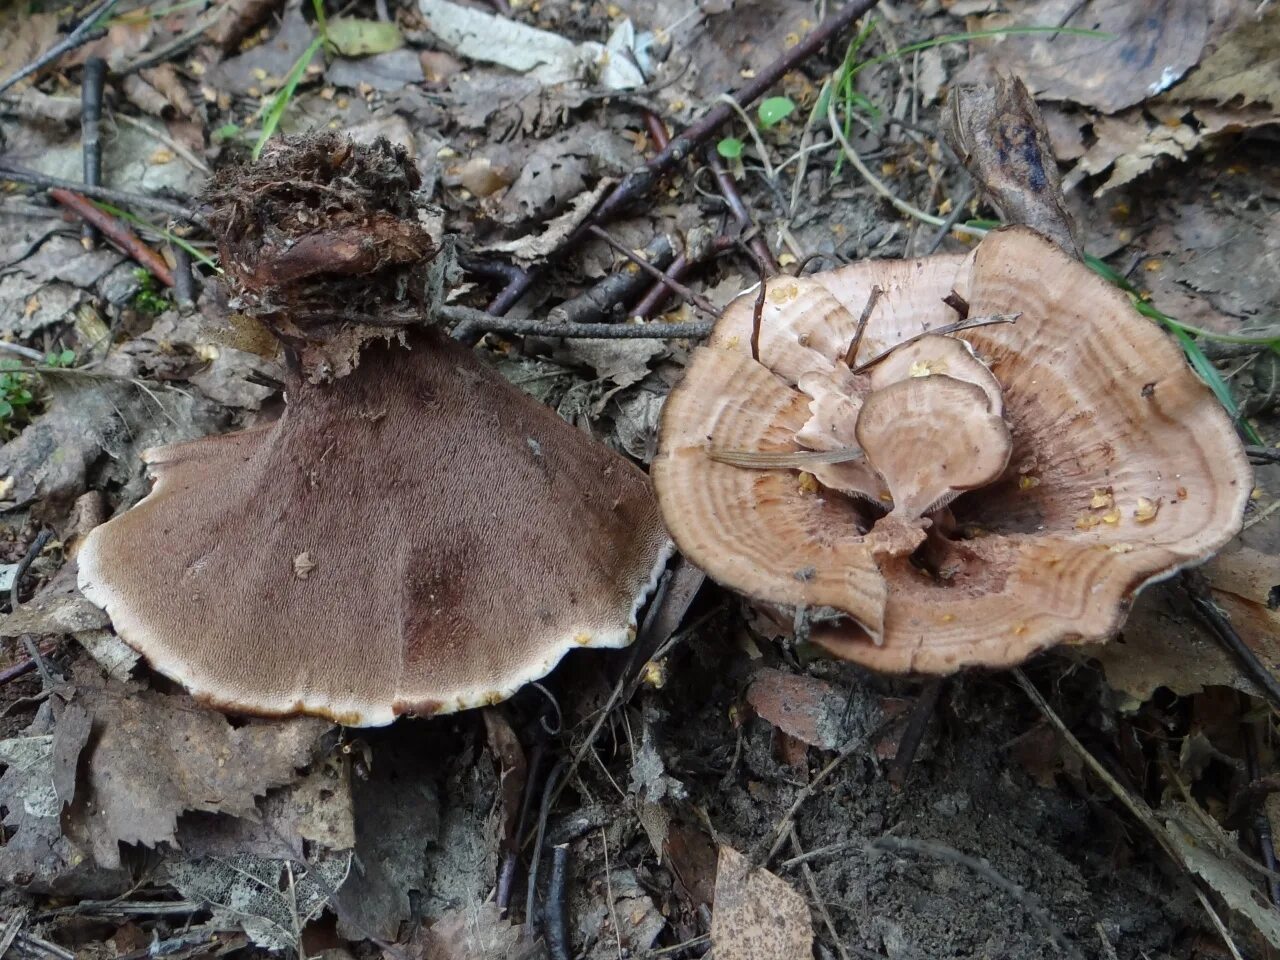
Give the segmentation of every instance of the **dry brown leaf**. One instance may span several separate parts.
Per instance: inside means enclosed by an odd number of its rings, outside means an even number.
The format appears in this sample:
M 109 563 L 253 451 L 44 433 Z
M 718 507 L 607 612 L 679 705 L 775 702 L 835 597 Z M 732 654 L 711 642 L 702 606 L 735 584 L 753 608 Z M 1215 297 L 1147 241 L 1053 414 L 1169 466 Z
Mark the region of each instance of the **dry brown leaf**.
M 1141 594 L 1119 638 L 1109 644 L 1084 647 L 1081 652 L 1101 663 L 1109 686 L 1141 703 L 1148 700 L 1160 686 L 1184 697 L 1214 686 L 1231 687 L 1256 696 L 1261 694 L 1236 663 L 1207 632 L 1187 602 L 1183 588 L 1176 582 Z M 1280 579 L 1275 558 L 1248 548 L 1239 548 L 1215 557 L 1200 570 L 1210 583 L 1212 594 L 1244 641 L 1275 674 L 1280 675 L 1280 611 L 1268 608 L 1269 593 Z
M 67 818 L 67 834 L 86 842 L 99 865 L 110 868 L 120 865 L 119 843 L 150 845 L 174 842 L 178 816 L 186 811 L 217 812 L 239 817 L 257 817 L 256 799 L 269 789 L 295 780 L 297 770 L 312 761 L 318 739 L 330 726 L 320 720 L 254 721 L 235 727 L 221 714 L 206 709 L 185 696 L 168 696 L 106 680 L 90 669 L 79 670 L 77 702 L 92 719 L 94 739 L 81 763 L 85 775 Z
M 993 27 L 1058 25 L 1102 32 L 1111 37 L 1042 34 L 1007 37 L 993 47 L 989 60 L 1019 76 L 1038 99 L 1073 101 L 1111 113 L 1139 103 L 1168 88 L 1198 62 L 1210 35 L 1211 7 L 1202 0 L 1087 0 L 1046 0 L 1038 3 L 1020 5 L 1026 14 L 1015 19 L 999 14 L 999 22 L 984 24 Z
M 24 67 L 53 45 L 57 35 L 58 18 L 55 14 L 18 12 L 20 5 L 10 5 L 7 15 L 0 17 L 0 79 L 6 79 Z M 31 84 L 29 79 L 21 82 L 25 85 Z
M 813 947 L 812 923 L 806 901 L 784 881 L 763 868 L 752 869 L 748 859 L 727 845 L 720 848 L 711 933 L 712 945 L 718 960 L 811 960 Z
M 748 702 L 760 717 L 787 735 L 822 749 L 835 749 L 843 740 L 840 729 L 845 699 L 834 686 L 817 678 L 766 668 L 755 673 L 747 695 Z
M 503 918 L 497 905 L 491 901 L 476 905 L 469 905 L 450 911 L 429 929 L 422 931 L 411 946 L 411 954 L 427 960 L 537 960 L 547 955 L 541 940 L 522 935 L 523 928 Z M 388 959 L 403 957 L 403 950 L 389 950 L 385 955 Z
M 1191 107 L 1165 102 L 1154 102 L 1115 115 L 1091 118 L 1079 115 L 1074 123 L 1060 121 L 1051 127 L 1055 152 L 1061 161 L 1076 156 L 1079 162 L 1063 179 L 1063 189 L 1069 191 L 1086 177 L 1111 171 L 1109 178 L 1092 193 L 1098 197 L 1141 176 L 1153 168 L 1164 156 L 1179 162 L 1214 137 L 1280 122 L 1272 110 L 1260 106 L 1230 110 L 1206 104 Z M 1091 121 L 1092 144 L 1085 150 L 1081 128 Z M 1073 127 L 1082 145 L 1076 150 L 1068 127 Z
M 1273 107 L 1280 107 L 1280 59 L 1276 51 L 1277 39 L 1280 35 L 1280 6 L 1273 4 L 1260 5 L 1258 13 L 1245 16 L 1242 21 L 1199 65 L 1188 77 L 1171 91 L 1169 96 L 1180 101 L 1207 100 L 1223 103 L 1239 100 L 1244 104 L 1265 103 Z

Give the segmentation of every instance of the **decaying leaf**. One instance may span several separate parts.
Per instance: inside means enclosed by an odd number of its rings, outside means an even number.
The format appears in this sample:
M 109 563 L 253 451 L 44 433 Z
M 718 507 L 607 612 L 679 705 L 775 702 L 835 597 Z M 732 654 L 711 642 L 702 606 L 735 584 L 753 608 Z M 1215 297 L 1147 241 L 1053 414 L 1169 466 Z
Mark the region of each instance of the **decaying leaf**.
M 813 945 L 812 923 L 806 901 L 783 880 L 761 868 L 752 869 L 746 857 L 727 845 L 720 848 L 711 931 L 712 945 L 718 960 L 811 960 Z
M 1049 0 L 1022 6 L 1017 20 L 998 14 L 987 26 L 1042 26 L 1048 24 L 1093 31 L 1106 35 L 1035 34 L 1002 38 L 990 56 L 995 63 L 1021 77 L 1033 95 L 1040 99 L 1072 101 L 1110 113 L 1136 104 L 1169 88 L 1198 62 L 1210 35 L 1211 5 L 1198 0 Z
M 351 786 L 355 817 L 355 842 L 356 860 L 347 879 L 334 900 L 341 933 L 354 938 L 374 936 L 387 940 L 399 939 L 401 924 L 410 917 L 410 893 L 427 889 L 424 867 L 428 847 L 441 839 L 439 802 L 429 767 L 422 754 L 397 745 L 376 744 L 368 777 L 355 778 Z
M 56 697 L 42 704 L 31 726 L 19 737 L 0 741 L 0 766 L 5 768 L 0 778 L 0 807 L 6 811 L 2 820 L 7 839 L 0 847 L 0 884 L 37 893 L 55 893 L 66 896 L 111 894 L 118 890 L 125 879 L 124 870 L 104 870 L 94 863 L 84 844 L 63 834 L 60 819 L 64 807 L 74 796 L 76 763 L 91 731 L 84 711 L 68 713 L 61 698 Z
M 94 728 L 94 739 L 84 761 L 85 780 L 70 815 L 69 833 L 85 838 L 98 864 L 109 868 L 120 865 L 119 843 L 150 845 L 176 842 L 177 817 L 185 811 L 217 812 L 242 817 L 257 817 L 256 799 L 270 788 L 291 782 L 300 768 L 312 760 L 320 735 L 330 727 L 321 720 L 307 719 L 292 721 L 255 721 L 233 727 L 223 715 L 201 707 L 188 697 L 164 695 L 103 679 L 87 669 L 76 674 L 79 687 L 76 702 L 87 711 Z
M 258 804 L 259 814 L 250 818 L 207 813 L 186 814 L 180 819 L 177 832 L 179 846 L 188 857 L 229 857 L 246 854 L 272 859 L 301 861 L 305 859 L 304 842 L 310 842 L 332 852 L 351 850 L 355 845 L 355 828 L 349 765 L 338 758 L 330 758 L 316 764 L 313 769 L 292 784 L 270 791 Z
M 1162 816 L 1165 831 L 1187 868 L 1200 877 L 1236 911 L 1249 919 L 1258 931 L 1274 947 L 1280 947 L 1280 912 L 1264 899 L 1253 876 L 1246 876 L 1233 860 L 1238 858 L 1237 841 L 1228 836 L 1202 813 L 1183 803 L 1174 803 L 1156 813 Z M 1237 858 L 1230 854 L 1233 847 L 1237 852 Z
M 351 855 L 346 855 L 311 863 L 273 860 L 245 855 L 222 859 L 168 860 L 162 870 L 164 879 L 178 889 L 187 899 L 206 904 L 213 910 L 215 923 L 232 928 L 242 928 L 254 943 L 272 950 L 300 949 L 300 934 L 305 924 L 322 910 L 342 884 L 351 866 Z
M 13 4 L 0 18 L 0 78 L 6 78 L 25 66 L 51 46 L 57 37 L 58 17 L 56 13 L 32 13 Z
M 1232 32 L 1225 36 L 1215 49 L 1201 60 L 1197 68 L 1170 92 L 1170 96 L 1183 101 L 1207 100 L 1225 104 L 1235 101 L 1248 105 L 1252 103 L 1263 103 L 1280 108 L 1280 59 L 1276 55 L 1276 39 L 1280 32 L 1280 8 L 1272 4 L 1262 4 L 1247 13 Z
M 398 26 L 394 23 L 344 16 L 328 19 L 328 38 L 338 52 L 347 57 L 358 57 L 388 52 L 403 46 L 404 39 Z
M 1117 642 L 1084 648 L 1084 653 L 1102 664 L 1109 685 L 1139 703 L 1148 700 L 1161 686 L 1180 696 L 1195 694 L 1210 686 L 1232 687 L 1255 696 L 1262 694 L 1233 658 L 1212 638 L 1188 603 L 1181 587 L 1157 587 L 1139 598 Z M 1280 612 L 1268 607 L 1269 594 L 1278 581 L 1275 558 L 1249 548 L 1237 548 L 1212 559 L 1201 570 L 1209 583 L 1212 595 L 1246 643 L 1272 672 L 1280 676 Z
M 845 699 L 833 685 L 817 678 L 764 667 L 753 678 L 747 696 L 748 702 L 760 717 L 789 736 L 821 749 L 834 749 L 842 743 L 841 722 Z

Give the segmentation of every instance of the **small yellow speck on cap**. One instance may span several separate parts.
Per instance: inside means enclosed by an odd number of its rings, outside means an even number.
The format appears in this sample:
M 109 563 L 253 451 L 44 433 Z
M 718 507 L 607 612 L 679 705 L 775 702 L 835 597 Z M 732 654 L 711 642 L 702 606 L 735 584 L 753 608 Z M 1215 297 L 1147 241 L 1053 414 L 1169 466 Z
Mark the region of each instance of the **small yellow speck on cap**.
M 1145 497 L 1139 497 L 1133 515 L 1136 521 L 1142 523 L 1149 522 L 1155 518 L 1159 509 L 1159 501 L 1150 499 Z
M 1036 477 L 1028 475 L 1024 475 L 1019 478 L 1019 489 L 1023 491 L 1031 490 L 1040 485 L 1040 479 Z
M 585 631 L 583 631 L 576 634 L 573 639 L 576 644 L 584 646 L 591 642 L 592 638 L 591 634 Z

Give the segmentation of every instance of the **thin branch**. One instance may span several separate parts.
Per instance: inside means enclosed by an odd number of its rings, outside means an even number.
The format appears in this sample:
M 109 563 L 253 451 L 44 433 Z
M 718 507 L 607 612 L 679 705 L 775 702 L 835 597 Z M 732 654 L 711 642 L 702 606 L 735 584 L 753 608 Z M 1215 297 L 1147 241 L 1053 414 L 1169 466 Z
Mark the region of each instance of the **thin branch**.
M 637 324 L 627 323 L 598 323 L 558 324 L 542 320 L 501 317 L 473 308 L 446 305 L 437 309 L 436 316 L 444 322 L 471 325 L 476 329 L 493 332 L 533 336 L 598 339 L 699 339 L 709 335 L 713 326 L 712 322 L 668 323 L 657 321 Z
M 28 184 L 45 190 L 58 189 L 70 190 L 91 198 L 127 207 L 153 209 L 207 228 L 207 222 L 200 214 L 175 202 L 143 194 L 90 185 L 43 174 L 10 164 L 0 162 L 0 179 Z
M 647 273 L 703 312 L 713 317 L 718 316 L 720 311 L 704 297 L 693 291 L 683 284 L 668 276 L 661 270 L 618 242 L 602 228 L 594 225 L 588 228 L 589 232 L 601 239 L 617 252 L 632 262 L 643 271 Z
M 844 356 L 844 364 L 852 369 L 855 364 L 857 355 L 870 317 L 878 301 L 883 295 L 883 289 L 878 285 L 874 285 L 871 290 L 866 304 L 858 319 L 854 335 Z
M 1182 581 L 1194 608 L 1210 628 L 1211 632 L 1235 659 L 1247 678 L 1258 688 L 1274 708 L 1280 707 L 1280 682 L 1241 637 L 1228 618 L 1213 600 L 1208 584 L 1203 575 L 1196 571 L 1187 571 L 1182 574 Z
M 923 331 L 894 345 L 855 367 L 850 370 L 856 374 L 864 372 L 882 361 L 895 351 L 902 347 L 917 341 L 927 336 L 942 336 L 973 328 L 990 325 L 1016 322 L 1022 314 L 1001 314 L 971 318 Z
M 174 278 L 167 264 L 159 254 L 148 246 L 126 225 L 116 218 L 90 203 L 84 196 L 70 190 L 56 188 L 49 191 L 51 198 L 97 228 L 106 238 L 150 272 L 160 281 L 170 288 L 174 286 Z

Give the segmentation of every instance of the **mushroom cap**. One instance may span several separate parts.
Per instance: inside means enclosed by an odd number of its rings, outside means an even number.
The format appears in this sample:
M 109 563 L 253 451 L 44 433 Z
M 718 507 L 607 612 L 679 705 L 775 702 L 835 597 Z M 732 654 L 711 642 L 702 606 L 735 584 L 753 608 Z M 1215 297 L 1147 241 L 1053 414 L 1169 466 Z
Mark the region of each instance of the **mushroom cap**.
M 1252 484 L 1250 470 L 1229 418 L 1168 336 L 1134 311 L 1126 296 L 1037 233 L 1010 227 L 990 233 L 968 257 L 856 264 L 802 280 L 773 279 L 800 306 L 760 332 L 760 363 L 750 359 L 753 296 L 743 296 L 728 306 L 707 346 L 696 349 L 685 377 L 666 402 L 652 474 L 667 525 L 682 552 L 720 583 L 775 606 L 831 606 L 849 619 L 813 628 L 811 638 L 836 655 L 885 671 L 947 673 L 968 665 L 1008 666 L 1056 643 L 1105 640 L 1119 628 L 1132 597 L 1142 586 L 1210 556 L 1238 531 Z M 955 290 L 975 314 L 1021 314 L 1015 323 L 965 329 L 958 335 L 976 349 L 1003 390 L 1003 417 L 1013 446 L 1008 469 L 992 483 L 956 497 L 914 557 L 877 554 L 872 505 L 810 482 L 794 469 L 749 469 L 716 462 L 707 453 L 714 446 L 782 451 L 804 449 L 797 435 L 809 420 L 808 373 L 827 376 L 847 348 L 873 284 L 886 291 L 869 317 L 858 358 L 865 358 L 957 319 L 941 299 Z
M 961 492 L 981 487 L 998 477 L 1006 467 L 1013 447 L 1009 431 L 1001 415 L 992 412 L 989 394 L 976 384 L 941 374 L 906 378 L 869 394 L 861 406 L 855 432 L 861 448 L 888 485 L 895 514 L 913 520 L 949 503 Z
M 317 714 L 348 725 L 381 725 L 402 714 L 437 714 L 493 703 L 547 673 L 571 648 L 626 646 L 634 636 L 635 616 L 671 551 L 645 474 L 521 392 L 467 350 L 434 333 L 410 338 L 411 349 L 373 345 L 356 372 L 330 385 L 295 384 L 282 417 L 269 426 L 152 450 L 147 457 L 156 485 L 143 502 L 90 533 L 80 553 L 80 587 L 89 599 L 106 609 L 120 635 L 160 671 L 217 708 L 259 715 Z

